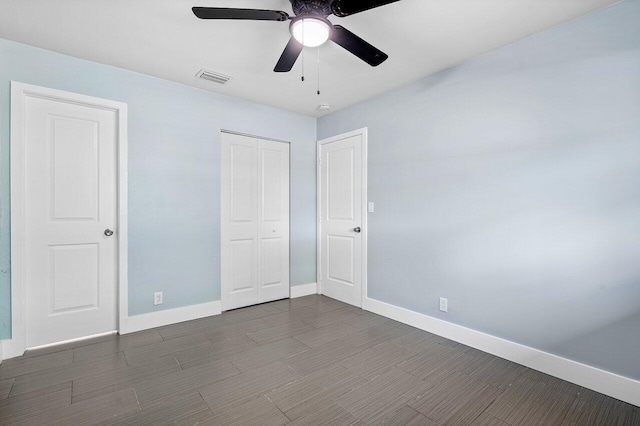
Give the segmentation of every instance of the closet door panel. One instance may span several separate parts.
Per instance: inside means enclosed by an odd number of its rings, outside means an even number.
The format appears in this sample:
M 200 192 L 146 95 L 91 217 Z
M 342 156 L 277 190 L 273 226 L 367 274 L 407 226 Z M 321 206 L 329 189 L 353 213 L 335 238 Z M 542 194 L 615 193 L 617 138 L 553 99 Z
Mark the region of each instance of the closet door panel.
M 265 302 L 289 297 L 289 145 L 285 143 L 259 140 L 258 153 L 258 170 L 260 186 L 259 211 L 259 273 L 260 301 Z
M 221 175 L 222 179 L 221 198 L 221 251 L 222 309 L 227 310 L 259 303 L 257 260 L 258 252 L 258 186 L 257 163 L 258 141 L 253 138 L 223 133 Z

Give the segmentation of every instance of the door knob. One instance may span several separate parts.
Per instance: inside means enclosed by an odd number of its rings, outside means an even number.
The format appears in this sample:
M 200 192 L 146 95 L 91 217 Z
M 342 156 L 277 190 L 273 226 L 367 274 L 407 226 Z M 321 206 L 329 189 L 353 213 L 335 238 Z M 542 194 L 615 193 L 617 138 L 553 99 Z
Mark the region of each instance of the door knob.
M 356 227 L 355 229 L 354 227 L 354 232 L 359 233 L 361 232 L 361 228 L 360 227 Z
M 112 230 L 108 229 L 107 228 L 104 232 L 104 235 L 110 237 L 108 236 L 112 236 L 114 232 Z

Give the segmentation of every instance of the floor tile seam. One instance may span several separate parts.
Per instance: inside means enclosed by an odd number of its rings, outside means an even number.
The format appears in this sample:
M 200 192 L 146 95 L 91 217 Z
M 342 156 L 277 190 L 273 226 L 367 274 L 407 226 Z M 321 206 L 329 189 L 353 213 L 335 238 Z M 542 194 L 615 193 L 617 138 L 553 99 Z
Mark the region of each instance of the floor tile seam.
M 507 389 L 502 389 L 498 388 L 500 391 L 486 407 L 484 408 L 483 413 L 486 412 L 488 413 L 486 414 L 497 418 L 497 416 L 495 416 L 489 413 L 487 411 L 490 407 L 494 405 L 495 403 L 499 398 L 499 397 L 503 395 L 506 390 Z M 501 419 L 499 419 L 506 423 L 508 423 L 507 422 Z
M 41 416 L 45 412 L 41 413 L 36 412 L 34 413 L 28 414 L 20 420 L 18 422 L 8 423 L 9 424 L 18 424 L 27 420 L 34 417 Z M 61 407 L 56 408 L 51 411 L 54 411 L 70 407 L 72 404 L 72 393 L 70 393 L 69 403 L 68 404 Z M 23 416 L 24 414 L 24 409 L 22 414 Z M 45 395 L 40 396 L 43 397 L 47 395 Z M 18 395 L 18 397 L 20 396 L 22 395 Z M 9 399 L 8 397 L 7 400 Z M 1 416 L 0 419 L 1 421 Z
M 495 415 L 488 412 L 487 413 L 488 406 L 482 412 L 479 417 L 483 414 L 487 414 L 486 415 L 494 418 L 504 423 L 509 426 L 516 426 L 506 421 Z
M 168 353 L 158 356 L 152 356 L 151 359 L 160 359 L 168 357 L 173 357 L 177 360 L 175 356 L 176 353 L 180 352 L 185 350 L 198 348 L 202 346 L 204 342 L 196 342 L 196 343 L 187 347 L 179 348 L 168 352 Z M 122 351 L 128 366 L 133 367 L 139 366 L 143 363 L 131 363 L 135 361 L 135 356 L 130 354 L 129 353 L 129 357 L 132 357 L 131 361 L 127 356 L 126 351 Z M 161 342 L 156 342 L 159 343 Z
M 335 402 L 337 406 L 338 406 L 344 410 L 355 418 L 359 420 L 365 422 L 361 418 L 351 411 L 345 406 L 343 404 L 336 400 Z
M 15 379 L 31 374 L 39 373 L 50 370 L 66 366 L 74 365 L 73 359 L 73 357 L 71 362 L 65 363 L 58 365 L 50 367 L 46 367 L 41 369 L 33 370 L 35 371 L 30 371 L 13 376 L 9 376 L 1 379 L 0 380 L 4 381 L 5 380 Z
M 131 348 L 119 350 L 114 352 L 109 352 L 115 356 L 120 353 L 124 355 L 128 365 L 129 365 L 129 361 L 126 357 L 126 351 L 129 350 L 141 348 L 148 346 L 165 342 L 165 341 L 158 332 L 159 337 L 163 340 L 159 341 L 152 341 L 139 345 L 137 345 Z M 80 346 L 73 349 L 73 363 L 87 361 L 85 360 L 80 360 L 76 361 L 76 350 L 94 345 L 105 343 L 106 342 L 99 342 L 88 345 Z M 124 337 L 120 335 L 115 340 L 122 337 Z M 104 351 L 99 351 L 97 352 L 101 353 Z
M 48 397 L 53 394 L 58 393 L 69 391 L 71 397 L 70 401 L 72 401 L 72 381 L 67 381 L 69 382 L 64 382 L 53 385 L 35 389 L 15 395 L 11 396 L 11 395 L 3 401 L 7 401 L 12 398 L 17 398 L 22 397 L 31 393 L 36 392 L 42 391 L 49 387 L 58 386 L 62 386 L 68 384 L 70 384 L 69 388 L 65 388 L 57 390 L 47 393 L 34 397 L 27 399 L 29 400 L 41 398 Z M 13 385 L 12 390 L 13 392 Z
M 528 403 L 529 406 L 527 411 L 535 411 L 539 405 L 539 401 L 547 396 L 544 394 L 531 395 L 530 391 L 526 396 L 526 398 L 521 403 L 518 407 L 520 408 L 524 405 Z M 531 384 L 534 386 L 537 384 L 541 384 L 546 387 L 547 386 L 555 390 L 566 394 L 570 396 L 573 394 L 563 391 L 552 386 L 550 386 L 543 382 L 538 382 Z M 505 423 L 510 424 L 507 420 L 497 414 L 486 413 L 492 416 L 497 418 Z M 563 422 L 570 411 L 577 398 L 576 396 L 571 402 L 570 406 L 562 420 Z M 489 409 L 497 400 L 497 396 L 492 403 L 484 409 L 485 411 Z M 512 413 L 514 411 L 509 411 L 507 415 Z M 506 388 L 500 395 L 505 392 L 506 392 Z M 555 399 L 554 404 L 555 406 Z
M 11 393 L 15 384 L 15 378 L 14 378 L 11 385 L 9 392 L 7 394 L 7 398 L 5 399 L 9 399 L 11 397 Z
M 437 382 L 430 381 L 425 378 L 422 378 L 413 374 L 410 372 L 406 371 L 400 367 L 398 367 L 400 370 L 411 376 L 416 379 L 431 385 L 430 389 L 434 388 L 448 379 L 453 375 L 459 372 L 451 370 L 445 370 L 449 373 L 447 375 Z
M 261 395 L 262 396 L 263 396 L 287 419 L 288 419 L 289 422 L 292 422 L 294 420 L 287 416 L 287 415 L 275 402 L 268 397 L 267 392 L 266 392 Z
M 44 353 L 40 355 L 29 356 L 26 354 L 30 351 L 29 350 L 28 348 L 22 356 L 26 359 L 34 358 L 42 356 L 51 355 L 56 353 L 63 352 L 66 350 L 71 350 L 76 348 L 73 346 L 68 348 L 62 347 L 61 347 L 57 350 L 53 350 L 50 352 Z M 55 349 L 55 345 L 54 347 L 50 347 L 50 349 Z
M 302 354 L 310 351 L 314 349 L 314 348 L 309 346 L 303 342 L 299 341 L 299 340 L 292 336 L 293 337 L 289 337 L 292 338 L 306 347 L 306 349 L 302 351 L 298 352 L 294 354 L 290 354 L 282 358 L 278 359 L 278 361 L 281 361 L 285 359 L 293 356 Z
M 243 335 L 253 342 L 260 346 L 264 346 L 257 341 L 249 336 L 250 332 L 246 333 Z M 239 352 L 237 353 L 240 353 L 245 352 L 243 351 Z M 216 343 L 212 341 L 212 343 L 213 343 L 215 344 Z M 270 328 L 272 328 L 271 326 Z M 210 338 L 209 340 L 211 340 Z
M 280 388 L 288 385 L 294 381 L 292 381 L 285 383 L 281 384 L 262 392 L 256 393 L 252 393 L 247 395 L 225 403 L 218 407 L 221 410 L 230 406 L 234 404 L 241 404 L 255 398 L 258 398 L 264 396 L 281 412 L 280 408 L 268 398 L 266 394 Z M 213 409 L 206 400 L 202 394 L 201 388 L 196 390 L 207 406 L 212 414 L 214 414 Z M 205 386 L 209 386 L 214 383 L 218 383 L 227 379 L 223 379 L 218 381 L 206 384 Z M 288 418 L 284 412 L 283 415 Z
M 204 409 L 207 410 L 209 413 L 211 418 L 212 415 L 213 417 L 213 413 L 201 393 L 200 390 L 196 389 L 195 392 L 197 393 L 201 400 L 204 404 L 206 408 Z M 205 410 L 200 410 L 196 412 L 204 411 Z
M 409 403 L 418 399 L 420 396 L 407 397 L 408 390 L 407 392 L 402 393 L 399 397 L 394 399 L 391 403 L 401 401 L 399 407 L 405 406 L 414 407 L 409 406 Z M 379 424 L 380 420 L 379 418 L 371 422 L 367 422 L 358 416 L 354 413 L 350 411 L 345 407 L 341 405 L 344 409 L 356 418 L 361 421 L 369 425 L 375 425 Z M 434 423 L 439 424 L 422 413 L 414 409 L 417 412 L 423 415 L 434 422 Z M 395 412 L 393 408 L 386 411 L 388 412 Z M 388 413 L 382 415 L 384 416 Z
M 492 387 L 498 390 L 499 391 L 493 398 L 489 404 L 475 417 L 471 423 L 474 421 L 484 413 L 486 412 L 486 414 L 496 418 L 501 421 L 508 425 L 512 425 L 511 424 L 507 422 L 507 421 L 489 413 L 487 411 L 498 399 L 504 392 L 505 390 L 496 387 L 487 383 L 483 382 L 481 382 Z M 470 400 L 468 403 L 471 402 Z
M 565 414 L 560 422 L 561 425 L 564 424 L 572 410 L 573 406 L 577 403 L 578 398 L 576 397 L 572 402 L 567 410 Z
M 135 387 L 132 387 L 132 389 L 134 393 L 135 399 L 136 397 L 136 402 L 138 407 L 138 411 L 142 411 L 142 409 L 137 393 L 137 389 L 136 391 Z
M 231 359 L 229 357 L 235 356 L 249 351 L 243 351 L 235 354 L 229 355 L 225 357 L 229 362 L 231 362 L 234 367 L 243 373 L 260 368 L 264 367 L 275 362 L 281 362 L 284 364 L 284 360 L 290 357 L 302 354 L 307 352 L 313 348 L 309 347 L 303 343 L 299 342 L 307 348 L 302 351 L 285 355 L 272 360 L 265 364 L 259 364 L 255 366 L 250 367 L 245 371 L 241 370 L 239 366 Z M 258 347 L 263 347 L 262 345 Z

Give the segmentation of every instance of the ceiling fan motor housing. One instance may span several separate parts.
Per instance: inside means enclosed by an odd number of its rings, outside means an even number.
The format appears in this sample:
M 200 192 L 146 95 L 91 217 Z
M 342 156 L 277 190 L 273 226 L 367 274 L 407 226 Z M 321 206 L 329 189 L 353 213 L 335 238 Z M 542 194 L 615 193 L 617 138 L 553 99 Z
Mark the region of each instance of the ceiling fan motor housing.
M 291 2 L 293 11 L 296 16 L 306 15 L 307 16 L 312 15 L 319 16 L 325 18 L 331 14 L 332 14 L 332 5 L 333 1 L 329 0 L 290 0 Z

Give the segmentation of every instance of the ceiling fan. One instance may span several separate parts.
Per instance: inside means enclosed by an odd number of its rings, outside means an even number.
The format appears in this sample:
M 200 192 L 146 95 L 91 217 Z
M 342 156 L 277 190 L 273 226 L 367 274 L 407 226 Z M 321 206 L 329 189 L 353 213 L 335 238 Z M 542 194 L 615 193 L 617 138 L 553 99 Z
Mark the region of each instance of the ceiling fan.
M 291 37 L 274 69 L 275 72 L 287 72 L 291 70 L 302 51 L 304 46 L 311 47 L 320 46 L 328 40 L 333 41 L 365 62 L 374 67 L 381 65 L 389 56 L 340 25 L 334 25 L 326 18 L 330 15 L 344 17 L 389 4 L 400 0 L 290 0 L 295 18 L 285 12 L 272 10 L 206 7 L 193 7 L 192 11 L 199 19 L 220 19 L 274 21 L 291 21 L 290 26 Z

